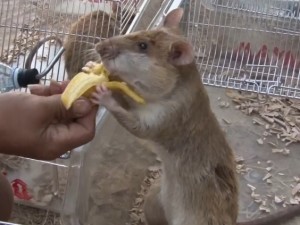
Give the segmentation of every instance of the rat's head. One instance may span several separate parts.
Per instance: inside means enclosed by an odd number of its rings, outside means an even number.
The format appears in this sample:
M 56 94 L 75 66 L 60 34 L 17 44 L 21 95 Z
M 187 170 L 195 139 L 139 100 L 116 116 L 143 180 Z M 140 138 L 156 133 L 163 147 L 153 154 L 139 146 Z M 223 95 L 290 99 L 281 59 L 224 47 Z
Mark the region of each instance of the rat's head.
M 100 43 L 96 46 L 96 50 L 98 51 L 105 66 L 111 73 L 115 74 L 127 83 L 147 100 L 160 100 L 173 92 L 177 86 L 178 81 L 183 76 L 180 72 L 180 68 L 193 63 L 194 59 L 193 51 L 191 46 L 178 32 L 179 24 L 183 14 L 183 10 L 179 8 L 170 12 L 165 19 L 163 27 L 155 30 L 135 32 L 127 35 L 119 36 L 108 39 Z

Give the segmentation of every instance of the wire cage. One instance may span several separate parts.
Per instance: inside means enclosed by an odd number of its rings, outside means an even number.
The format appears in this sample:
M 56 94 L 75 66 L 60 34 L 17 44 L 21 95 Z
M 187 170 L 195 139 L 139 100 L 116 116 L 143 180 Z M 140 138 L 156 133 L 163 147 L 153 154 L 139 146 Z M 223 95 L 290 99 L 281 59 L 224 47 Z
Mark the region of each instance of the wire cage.
M 170 5 L 174 8 L 180 6 L 185 8 L 185 18 L 181 25 L 184 33 L 193 45 L 196 53 L 196 60 L 202 75 L 203 84 L 219 87 L 229 88 L 277 96 L 296 98 L 300 99 L 300 60 L 299 49 L 300 45 L 299 32 L 299 28 L 300 22 L 299 18 L 300 2 L 295 0 L 252 0 L 248 1 L 242 0 L 192 0 L 188 1 L 168 1 L 164 4 L 167 10 Z M 162 10 L 156 16 L 149 27 L 158 26 L 161 20 L 162 15 L 166 14 L 166 10 Z
M 300 39 L 299 32 L 300 2 L 289 0 L 164 0 L 148 27 L 150 29 L 161 25 L 162 20 L 167 13 L 179 6 L 183 7 L 185 11 L 184 18 L 181 24 L 185 35 L 193 45 L 197 64 L 201 72 L 203 84 L 219 87 L 300 99 Z M 69 48 L 71 54 L 82 53 L 96 42 L 115 35 L 128 33 L 134 30 L 144 14 L 146 7 L 150 0 L 0 0 L 0 61 L 15 67 L 36 68 L 40 72 L 39 76 L 44 84 L 49 84 L 50 80 L 62 81 L 68 79 L 67 62 L 65 58 L 67 40 L 81 42 Z M 51 162 L 39 161 L 16 157 L 0 157 L 0 170 L 2 164 L 8 165 L 7 175 L 13 186 L 21 185 L 26 192 L 20 195 L 20 189 L 16 189 L 14 198 L 22 203 L 59 212 L 72 219 L 71 224 L 78 224 L 76 216 L 84 218 L 86 212 L 77 208 L 78 198 L 73 197 L 80 193 L 83 184 L 81 171 L 84 160 L 84 152 L 89 146 L 83 146 Z M 78 62 L 78 69 L 87 61 L 94 58 L 90 51 L 85 51 L 85 61 L 80 62 L 71 61 L 72 67 L 76 67 Z M 83 18 L 85 27 L 71 25 Z M 104 111 L 100 110 L 97 119 L 97 123 L 103 119 Z M 96 12 L 96 25 L 93 17 L 85 17 Z M 32 174 L 28 168 L 32 168 L 40 173 Z M 45 193 L 41 191 L 45 186 L 49 187 Z M 101 27 L 100 31 L 95 29 L 98 23 Z
M 145 1 L 139 0 L 53 0 L 46 1 L 38 0 L 15 0 L 13 1 L 1 1 L 0 36 L 0 60 L 13 66 L 32 68 L 37 68 L 42 74 L 42 80 L 46 83 L 51 79 L 61 81 L 66 79 L 65 64 L 65 60 L 62 59 L 63 47 L 67 47 L 65 43 L 73 36 L 76 36 L 76 41 L 95 43 L 95 42 L 108 37 L 128 32 L 133 29 L 140 17 L 139 7 L 144 6 Z M 71 25 L 78 21 L 82 17 L 96 12 L 95 16 L 83 18 L 84 29 L 78 26 L 72 30 Z M 39 49 L 30 61 L 26 61 L 26 58 L 42 39 L 45 43 L 38 45 Z M 95 23 L 103 27 L 99 32 L 94 27 Z M 81 48 L 87 47 L 83 43 Z
M 111 36 L 131 32 L 138 23 L 149 0 L 0 0 L 0 61 L 11 66 L 30 69 L 35 67 L 39 72 L 39 76 L 42 84 L 49 84 L 51 80 L 63 81 L 69 78 L 66 69 L 66 58 L 64 57 L 66 49 L 66 43 L 77 41 L 73 47 L 75 52 L 69 47 L 71 54 L 81 53 L 85 54 L 86 62 L 92 60 L 84 50 L 89 42 L 89 48 L 95 43 Z M 0 155 L 0 171 L 6 175 L 12 186 L 16 201 L 22 204 L 49 210 L 66 215 L 76 215 L 76 195 L 80 191 L 78 186 L 80 169 L 86 146 L 82 146 L 65 155 L 53 161 L 42 161 L 13 156 Z M 101 120 L 105 110 L 101 109 L 98 113 L 97 124 Z M 83 21 L 84 26 L 77 25 L 79 20 Z M 27 89 L 23 88 L 15 91 L 27 92 Z M 73 61 L 71 66 L 76 67 Z

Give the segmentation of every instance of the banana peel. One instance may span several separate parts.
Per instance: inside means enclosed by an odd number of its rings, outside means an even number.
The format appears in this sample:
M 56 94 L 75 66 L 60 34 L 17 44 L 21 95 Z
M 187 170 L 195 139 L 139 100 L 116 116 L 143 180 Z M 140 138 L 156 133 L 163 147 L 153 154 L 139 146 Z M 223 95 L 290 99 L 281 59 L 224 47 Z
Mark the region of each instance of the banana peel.
M 119 90 L 131 98 L 138 103 L 145 104 L 144 99 L 137 94 L 131 89 L 123 82 L 113 81 L 109 81 L 109 73 L 104 67 L 102 63 L 100 64 L 95 64 L 90 68 L 85 68 L 85 72 L 81 72 L 76 75 L 69 83 L 64 91 L 61 96 L 61 100 L 66 109 L 69 109 L 76 100 L 82 96 L 89 98 L 94 91 L 97 85 L 104 84 L 108 89 L 115 90 Z

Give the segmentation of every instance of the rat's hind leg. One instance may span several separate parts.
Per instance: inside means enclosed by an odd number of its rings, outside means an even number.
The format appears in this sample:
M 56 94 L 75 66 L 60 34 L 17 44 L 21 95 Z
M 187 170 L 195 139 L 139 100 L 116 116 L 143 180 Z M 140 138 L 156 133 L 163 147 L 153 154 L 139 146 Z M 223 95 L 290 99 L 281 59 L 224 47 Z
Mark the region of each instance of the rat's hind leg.
M 147 195 L 145 200 L 144 211 L 146 223 L 148 225 L 168 225 L 168 223 L 165 217 L 164 209 L 163 209 L 160 198 L 159 194 L 160 192 L 160 183 L 156 182 L 150 189 Z

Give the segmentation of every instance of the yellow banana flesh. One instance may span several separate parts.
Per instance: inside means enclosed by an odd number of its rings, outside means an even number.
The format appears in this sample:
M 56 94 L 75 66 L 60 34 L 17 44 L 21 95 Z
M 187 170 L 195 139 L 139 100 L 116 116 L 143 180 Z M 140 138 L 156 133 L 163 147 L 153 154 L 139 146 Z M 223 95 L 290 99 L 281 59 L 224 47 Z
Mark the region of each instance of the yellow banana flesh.
M 61 97 L 62 102 L 66 109 L 68 109 L 72 106 L 73 102 L 77 100 L 80 96 L 90 97 L 90 94 L 95 90 L 95 86 L 103 84 L 109 89 L 114 90 L 119 90 L 131 98 L 138 103 L 143 104 L 145 103 L 144 99 L 138 95 L 132 90 L 123 82 L 113 81 L 109 81 L 109 75 L 108 71 L 104 68 L 103 64 L 96 64 L 91 68 L 85 68 L 85 72 L 81 72 L 74 76 L 67 86 L 63 93 Z

